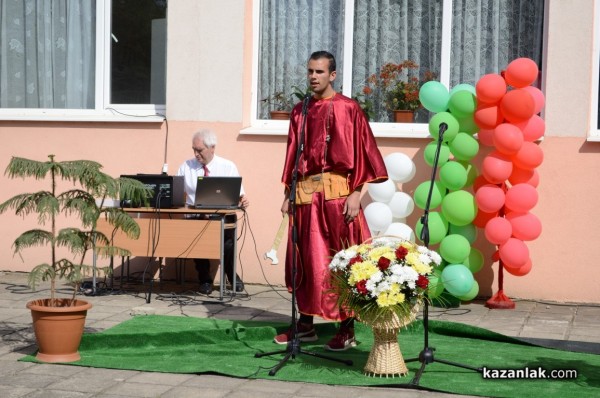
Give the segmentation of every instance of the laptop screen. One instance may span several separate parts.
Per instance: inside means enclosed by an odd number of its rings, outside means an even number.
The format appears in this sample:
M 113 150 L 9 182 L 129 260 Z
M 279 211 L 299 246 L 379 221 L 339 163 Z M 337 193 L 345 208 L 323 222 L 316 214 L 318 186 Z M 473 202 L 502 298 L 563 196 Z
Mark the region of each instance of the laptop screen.
M 238 208 L 241 188 L 242 177 L 230 177 L 212 176 L 206 177 L 202 176 L 198 177 L 195 196 L 195 202 L 194 207 L 198 208 L 215 209 Z

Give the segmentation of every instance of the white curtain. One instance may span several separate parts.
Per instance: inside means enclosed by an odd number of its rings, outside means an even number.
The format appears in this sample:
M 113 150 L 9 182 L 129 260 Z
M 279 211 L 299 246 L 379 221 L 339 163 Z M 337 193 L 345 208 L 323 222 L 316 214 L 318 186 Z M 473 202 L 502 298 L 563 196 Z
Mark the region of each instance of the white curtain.
M 284 92 L 291 96 L 291 86 L 296 85 L 302 87 L 306 87 L 306 67 L 308 58 L 312 52 L 320 50 L 330 51 L 336 58 L 337 64 L 337 75 L 336 82 L 342 82 L 343 68 L 341 63 L 343 43 L 343 19 L 344 13 L 343 0 L 262 0 L 260 12 L 261 18 L 259 56 L 258 97 L 259 101 L 277 92 Z M 269 108 L 268 104 L 259 102 L 258 118 L 267 119 Z
M 0 108 L 69 108 L 73 109 L 94 107 L 95 64 L 95 0 L 0 0 Z
M 450 82 L 452 86 L 461 83 L 475 83 L 483 74 L 500 72 L 512 60 L 519 57 L 529 57 L 541 65 L 544 0 L 453 0 Z M 409 58 L 419 64 L 421 77 L 426 69 L 440 76 L 443 0 L 355 0 L 353 56 L 352 96 L 360 92 L 368 76 L 377 72 L 380 66 L 388 62 L 398 63 Z M 343 0 L 262 0 L 261 5 L 261 25 L 258 100 L 299 82 L 304 83 L 306 60 L 312 51 L 324 49 L 333 53 L 338 61 L 338 81 L 341 81 L 341 54 L 343 43 Z M 376 117 L 373 121 L 389 121 L 387 112 L 377 100 L 375 104 Z M 417 116 L 417 121 L 426 121 L 428 116 L 422 110 Z M 259 117 L 266 118 L 266 106 L 259 106 Z

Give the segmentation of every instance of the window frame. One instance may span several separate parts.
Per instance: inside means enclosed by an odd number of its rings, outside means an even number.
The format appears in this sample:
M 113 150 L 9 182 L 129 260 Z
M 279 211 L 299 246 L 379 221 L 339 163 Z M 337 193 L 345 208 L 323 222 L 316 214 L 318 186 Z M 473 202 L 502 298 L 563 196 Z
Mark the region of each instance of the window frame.
M 100 121 L 105 122 L 109 121 L 122 122 L 162 122 L 165 118 L 166 104 L 110 104 L 110 91 L 111 83 L 110 79 L 111 55 L 111 20 L 112 0 L 96 0 L 96 9 L 95 72 L 95 108 L 85 109 L 22 108 L 0 108 L 0 120 L 23 121 Z
M 265 119 L 258 119 L 256 112 L 258 105 L 258 72 L 259 50 L 260 14 L 260 0 L 255 0 L 253 4 L 253 27 L 252 86 L 250 112 L 250 126 L 241 130 L 240 134 L 287 135 L 289 127 L 289 121 L 285 121 Z M 344 73 L 342 84 L 342 94 L 351 97 L 352 77 L 354 6 L 354 0 L 344 0 L 344 32 L 343 57 L 342 61 Z M 379 137 L 400 138 L 426 138 L 430 137 L 427 123 L 395 123 L 369 122 L 375 136 Z M 450 69 L 452 6 L 452 0 L 442 0 L 443 4 L 442 25 L 442 38 L 440 82 L 449 88 Z
M 600 142 L 600 133 L 599 122 L 600 114 L 599 110 L 600 96 L 600 7 L 595 6 L 594 9 L 594 25 L 593 30 L 594 34 L 593 38 L 592 63 L 592 84 L 590 120 L 589 130 L 587 136 L 587 141 L 593 141 Z

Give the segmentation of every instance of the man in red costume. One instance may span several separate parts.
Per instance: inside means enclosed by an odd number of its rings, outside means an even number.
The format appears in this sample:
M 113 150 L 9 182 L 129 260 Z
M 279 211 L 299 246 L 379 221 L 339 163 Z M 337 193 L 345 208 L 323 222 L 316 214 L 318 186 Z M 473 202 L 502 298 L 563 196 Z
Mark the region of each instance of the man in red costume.
M 290 212 L 289 198 L 302 126 L 304 125 L 304 139 L 298 162 L 295 218 L 290 217 L 290 230 L 287 249 L 285 279 L 289 292 L 293 289 L 292 276 L 293 255 L 296 255 L 296 294 L 299 317 L 297 325 L 297 337 L 304 342 L 318 340 L 313 325 L 313 316 L 341 322 L 339 331 L 324 347 L 329 350 L 342 351 L 356 345 L 354 334 L 354 319 L 337 306 L 337 296 L 330 292 L 328 265 L 334 253 L 351 245 L 360 243 L 371 236 L 360 203 L 361 190 L 365 183 L 382 182 L 387 180 L 387 171 L 366 117 L 357 102 L 335 91 L 333 85 L 336 75 L 336 63 L 333 55 L 325 51 L 319 51 L 312 54 L 308 62 L 307 75 L 313 94 L 306 104 L 302 103 L 297 104 L 291 114 L 287 148 L 282 180 L 286 187 L 281 213 Z M 279 344 L 286 344 L 293 338 L 291 329 L 273 339 Z M 292 222 L 297 227 L 297 241 L 294 249 L 292 235 Z M 306 105 L 306 117 L 302 114 Z

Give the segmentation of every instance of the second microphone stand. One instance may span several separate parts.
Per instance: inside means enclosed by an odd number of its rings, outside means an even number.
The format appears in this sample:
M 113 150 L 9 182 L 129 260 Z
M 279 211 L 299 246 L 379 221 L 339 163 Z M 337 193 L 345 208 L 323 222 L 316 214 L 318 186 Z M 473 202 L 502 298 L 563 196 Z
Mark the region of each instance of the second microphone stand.
M 435 348 L 429 346 L 429 306 L 427 298 L 424 301 L 423 315 L 424 337 L 424 347 L 417 358 L 406 359 L 405 362 L 412 362 L 417 360 L 421 362 L 421 366 L 414 377 L 409 383 L 410 386 L 418 386 L 421 377 L 427 365 L 434 362 L 438 362 L 453 366 L 471 370 L 482 373 L 482 368 L 478 368 L 450 361 L 435 358 L 434 354 Z M 436 175 L 440 153 L 444 133 L 448 127 L 446 123 L 440 123 L 439 132 L 436 151 L 434 156 L 433 169 L 427 198 L 423 216 L 421 218 L 422 228 L 420 238 L 426 247 L 429 247 L 430 238 L 429 231 L 428 219 L 434 183 L 436 178 Z
M 304 140 L 308 107 L 310 96 L 307 96 L 303 102 L 302 115 L 303 115 L 299 138 L 297 144 L 295 163 L 289 195 L 290 210 L 292 250 L 294 250 L 292 257 L 292 309 L 291 338 L 287 344 L 286 349 L 263 353 L 255 353 L 256 358 L 278 354 L 285 354 L 281 361 L 269 371 L 269 376 L 274 376 L 290 358 L 293 359 L 300 354 L 305 354 L 320 358 L 339 362 L 351 366 L 354 361 L 335 358 L 302 349 L 300 345 L 300 341 L 298 336 L 297 323 L 296 294 L 297 258 L 297 252 L 298 238 L 296 216 L 296 194 L 298 179 L 298 172 L 299 160 L 304 148 Z

